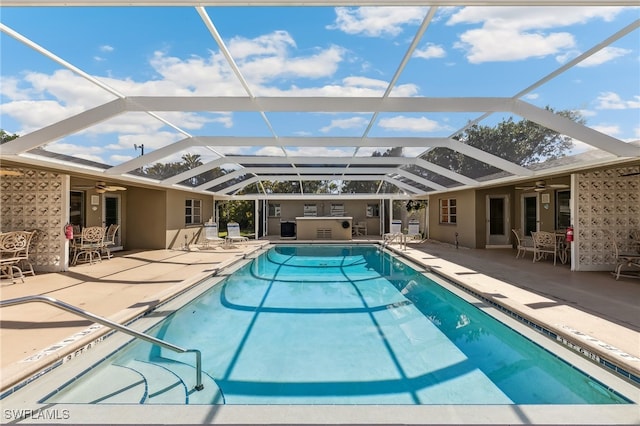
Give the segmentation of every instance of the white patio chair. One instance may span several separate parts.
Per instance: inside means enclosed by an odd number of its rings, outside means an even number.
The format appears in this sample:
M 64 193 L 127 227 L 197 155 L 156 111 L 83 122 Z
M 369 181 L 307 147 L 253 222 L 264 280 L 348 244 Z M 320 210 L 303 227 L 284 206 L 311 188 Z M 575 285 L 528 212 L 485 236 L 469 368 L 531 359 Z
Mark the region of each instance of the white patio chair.
M 363 236 L 368 234 L 367 225 L 366 221 L 360 221 L 358 222 L 353 224 L 353 233 L 351 233 L 355 236 Z
M 555 233 L 543 231 L 536 232 L 531 232 L 534 244 L 534 251 L 533 262 L 539 261 L 551 254 L 553 255 L 554 265 L 556 265 L 558 254 L 558 246 Z
M 227 225 L 227 231 L 226 242 L 230 244 L 236 242 L 248 242 L 248 238 L 240 235 L 240 228 L 238 222 L 228 222 Z
M 104 247 L 104 242 L 105 228 L 101 226 L 84 227 L 82 230 L 80 239 L 74 244 L 74 254 L 72 262 L 73 265 L 77 264 L 81 257 L 83 261 L 93 264 L 94 260 L 101 261 L 101 252 Z
M 29 246 L 33 233 L 26 231 L 13 231 L 0 234 L 0 277 L 11 279 L 14 283 L 16 278 L 20 278 L 24 284 L 24 273 L 19 264 L 28 259 L 28 254 Z M 35 275 L 31 267 L 30 274 Z
M 212 244 L 216 244 L 221 245 L 226 243 L 226 239 L 219 236 L 218 224 L 214 222 L 209 222 L 204 224 L 204 233 L 205 247 L 209 247 Z
M 112 256 L 110 249 L 110 247 L 115 245 L 115 240 L 116 234 L 120 226 L 121 225 L 115 224 L 110 224 L 105 234 L 103 242 L 103 246 L 100 253 L 105 253 L 105 257 L 111 260 Z
M 635 252 L 621 251 L 614 237 L 609 236 L 614 253 L 615 261 L 615 265 L 613 273 L 617 281 L 621 274 L 625 275 L 624 274 L 627 270 L 631 270 L 634 268 L 640 269 L 640 253 Z
M 521 230 L 519 229 L 512 229 L 513 234 L 515 235 L 517 247 L 517 251 L 516 258 L 519 258 L 520 254 L 522 254 L 522 258 L 524 258 L 527 252 L 535 253 L 535 248 L 532 239 L 525 238 Z
M 392 220 L 390 227 L 390 232 L 383 235 L 383 243 L 388 244 L 392 242 L 398 238 L 401 243 L 402 233 L 402 220 Z
M 422 237 L 419 230 L 419 221 L 415 220 L 410 220 L 408 224 L 407 238 L 414 239 L 418 239 Z

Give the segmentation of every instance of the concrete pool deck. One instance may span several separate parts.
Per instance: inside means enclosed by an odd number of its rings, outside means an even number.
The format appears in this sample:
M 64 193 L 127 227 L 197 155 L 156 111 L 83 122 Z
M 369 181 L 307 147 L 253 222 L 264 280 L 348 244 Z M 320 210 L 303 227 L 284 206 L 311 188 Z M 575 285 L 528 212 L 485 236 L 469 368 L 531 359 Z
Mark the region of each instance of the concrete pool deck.
M 636 375 L 640 373 L 640 319 L 638 303 L 640 299 L 640 280 L 632 278 L 621 278 L 618 282 L 607 272 L 571 272 L 567 265 L 554 265 L 550 262 L 532 263 L 531 258 L 515 260 L 515 250 L 486 250 L 456 249 L 450 245 L 428 242 L 409 244 L 406 250 L 396 245 L 391 246 L 407 257 L 469 288 L 488 300 L 499 300 L 501 304 L 548 329 L 560 331 L 574 344 L 588 349 L 588 353 L 603 354 Z M 66 273 L 44 274 L 26 278 L 24 283 L 2 282 L 1 293 L 2 300 L 29 295 L 47 295 L 118 322 L 126 322 L 210 275 L 217 269 L 232 263 L 262 246 L 269 241 L 253 241 L 233 248 L 193 251 L 162 250 L 118 253 L 113 259 L 96 264 L 74 266 Z M 0 329 L 2 384 L 4 390 L 57 360 L 83 347 L 98 337 L 97 332 L 84 335 L 91 322 L 42 303 L 1 308 L 0 313 L 2 324 Z

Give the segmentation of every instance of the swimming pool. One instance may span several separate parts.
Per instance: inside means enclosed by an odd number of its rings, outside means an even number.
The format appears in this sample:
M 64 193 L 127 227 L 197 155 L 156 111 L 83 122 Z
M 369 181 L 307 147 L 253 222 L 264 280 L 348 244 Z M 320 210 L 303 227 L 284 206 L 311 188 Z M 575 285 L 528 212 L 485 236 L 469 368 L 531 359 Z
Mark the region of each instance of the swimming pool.
M 171 343 L 202 350 L 206 390 L 194 393 L 191 360 L 145 343 L 134 343 L 97 366 L 90 366 L 91 373 L 74 376 L 69 385 L 44 397 L 43 404 L 240 404 L 449 405 L 626 405 L 631 402 L 619 392 L 584 374 L 572 365 L 487 314 L 481 302 L 461 294 L 430 273 L 410 265 L 375 246 L 285 245 L 269 249 L 163 320 L 149 332 Z

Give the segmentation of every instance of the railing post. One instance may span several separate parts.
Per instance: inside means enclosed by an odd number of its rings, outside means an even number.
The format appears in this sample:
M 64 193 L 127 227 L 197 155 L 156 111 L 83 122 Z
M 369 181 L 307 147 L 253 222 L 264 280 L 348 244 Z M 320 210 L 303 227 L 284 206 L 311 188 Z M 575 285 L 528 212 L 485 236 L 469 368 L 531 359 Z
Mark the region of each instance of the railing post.
M 48 296 L 36 295 L 34 296 L 28 296 L 0 301 L 0 307 L 10 306 L 33 302 L 39 302 L 46 303 L 77 315 L 113 329 L 121 331 L 134 337 L 179 353 L 195 352 L 196 356 L 196 383 L 195 390 L 199 391 L 205 388 L 202 382 L 201 351 L 194 349 L 185 349 L 144 333 L 131 329 L 126 326 L 83 310 L 67 303 Z

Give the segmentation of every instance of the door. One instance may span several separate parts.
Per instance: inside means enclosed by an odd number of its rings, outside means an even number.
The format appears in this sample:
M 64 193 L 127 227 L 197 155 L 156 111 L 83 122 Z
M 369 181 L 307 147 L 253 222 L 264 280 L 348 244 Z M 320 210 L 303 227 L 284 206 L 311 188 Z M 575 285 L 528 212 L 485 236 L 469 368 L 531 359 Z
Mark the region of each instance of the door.
M 537 207 L 538 205 L 538 194 L 523 194 L 522 199 L 522 210 L 521 227 L 523 231 L 523 235 L 526 237 L 531 237 L 531 232 L 537 232 L 539 229 L 539 212 Z
M 507 195 L 488 195 L 486 201 L 487 209 L 486 213 L 487 221 L 487 230 L 486 247 L 511 247 L 510 242 L 509 218 L 510 214 L 509 209 L 509 200 Z
M 122 229 L 121 222 L 121 196 L 118 194 L 114 194 L 104 193 L 103 212 L 103 226 L 107 227 L 112 224 L 120 225 L 115 237 L 115 245 L 109 249 L 113 250 L 122 250 L 122 244 L 121 233 Z

